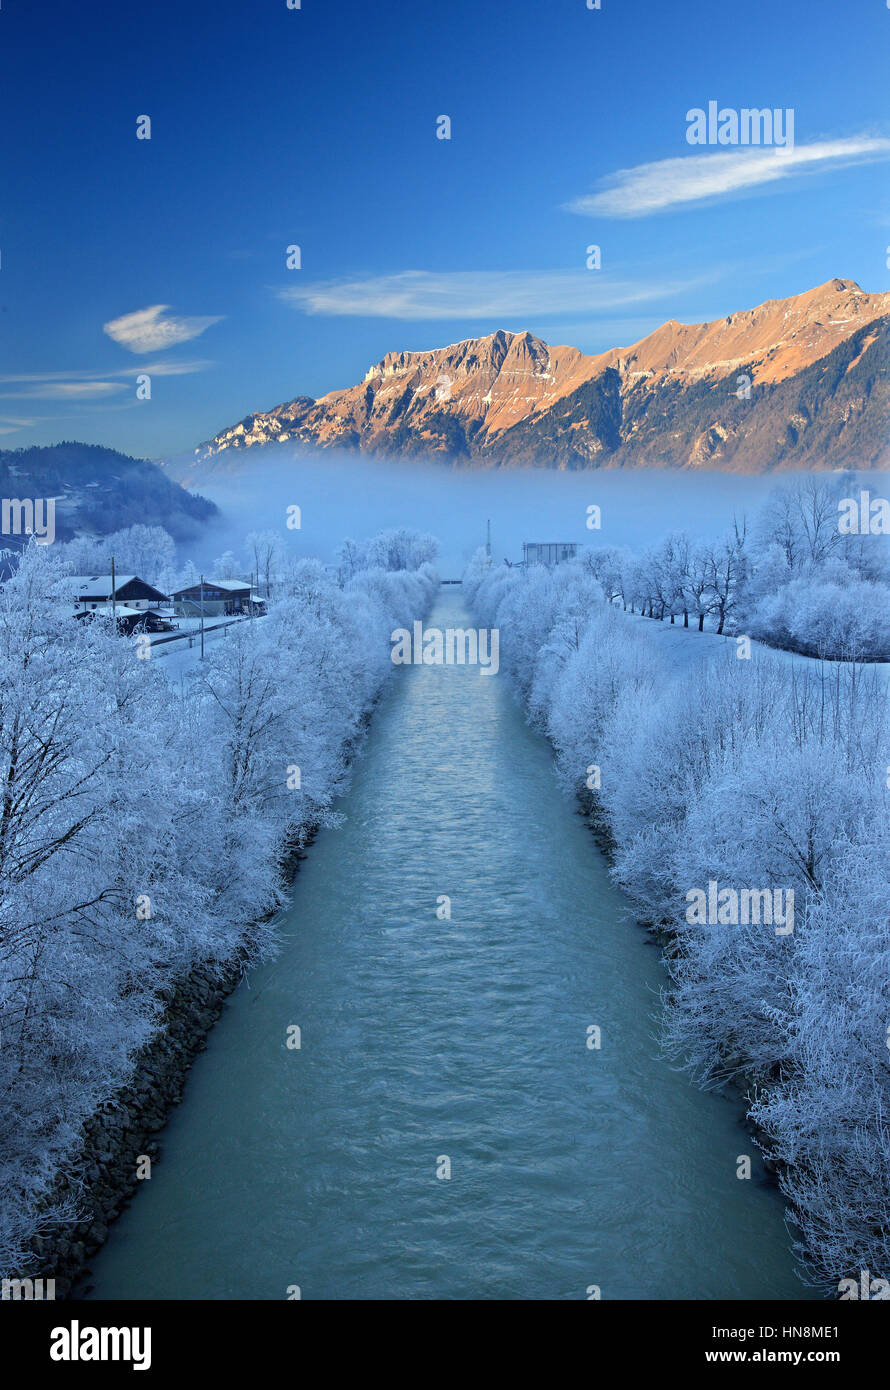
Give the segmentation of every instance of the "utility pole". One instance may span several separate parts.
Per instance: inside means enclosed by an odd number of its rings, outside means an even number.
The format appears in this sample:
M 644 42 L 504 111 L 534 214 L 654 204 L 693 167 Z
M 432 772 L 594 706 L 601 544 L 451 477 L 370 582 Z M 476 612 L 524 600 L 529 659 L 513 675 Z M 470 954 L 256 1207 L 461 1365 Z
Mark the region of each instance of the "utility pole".
M 201 636 L 201 652 L 200 659 L 204 660 L 204 599 L 203 588 L 204 588 L 203 577 L 201 574 L 200 579 L 201 622 L 200 634 Z
M 112 599 L 113 631 L 117 636 L 116 615 L 116 593 L 115 570 L 115 560 L 113 555 L 111 558 L 111 577 Z

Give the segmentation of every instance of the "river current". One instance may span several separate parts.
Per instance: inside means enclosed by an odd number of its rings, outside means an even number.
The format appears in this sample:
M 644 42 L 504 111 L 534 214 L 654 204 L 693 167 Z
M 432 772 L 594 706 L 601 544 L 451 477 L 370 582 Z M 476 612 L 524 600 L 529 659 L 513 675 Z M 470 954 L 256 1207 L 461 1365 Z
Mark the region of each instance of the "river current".
M 350 788 L 339 804 L 345 823 L 319 833 L 296 877 L 277 959 L 252 971 L 230 998 L 161 1137 L 162 1157 L 92 1263 L 92 1297 L 144 1299 L 318 1299 L 587 1299 L 598 1288 L 603 1299 L 794 1299 L 807 1295 L 795 1272 L 780 1196 L 768 1185 L 736 1100 L 699 1091 L 659 1054 L 659 991 L 666 977 L 657 952 L 637 926 L 576 806 L 557 786 L 549 744 L 528 728 L 504 677 L 461 666 L 399 667 L 373 718 Z M 460 590 L 442 589 L 429 625 L 469 626 Z M 737 1177 L 739 1157 L 752 1157 L 752 1179 Z

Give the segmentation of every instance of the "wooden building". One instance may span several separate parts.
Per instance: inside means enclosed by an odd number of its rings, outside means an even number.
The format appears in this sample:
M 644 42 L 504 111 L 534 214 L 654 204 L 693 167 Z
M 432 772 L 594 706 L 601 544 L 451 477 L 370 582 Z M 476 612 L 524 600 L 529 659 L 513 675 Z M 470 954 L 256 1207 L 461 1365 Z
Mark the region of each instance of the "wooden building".
M 205 617 L 224 615 L 251 615 L 262 611 L 265 603 L 253 590 L 249 582 L 242 580 L 216 580 L 211 578 L 176 591 L 171 596 L 175 612 L 178 616 L 197 617 L 203 612 Z
M 114 604 L 142 611 L 155 609 L 170 602 L 167 596 L 135 575 L 120 575 L 115 577 L 114 586 L 110 575 L 75 578 L 77 611 L 95 611 Z

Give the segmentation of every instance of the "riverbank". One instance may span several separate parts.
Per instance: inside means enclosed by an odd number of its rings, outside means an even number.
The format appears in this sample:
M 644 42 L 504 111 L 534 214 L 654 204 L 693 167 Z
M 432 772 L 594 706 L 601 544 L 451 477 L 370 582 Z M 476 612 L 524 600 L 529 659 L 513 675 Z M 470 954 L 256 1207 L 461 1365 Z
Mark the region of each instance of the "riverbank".
M 4 959 L 4 1045 L 11 1064 L 3 1078 L 0 1131 L 5 1169 L 3 1186 L 3 1277 L 54 1279 L 56 1296 L 66 1295 L 157 1157 L 156 1136 L 181 1096 L 185 1076 L 243 970 L 275 949 L 271 922 L 285 899 L 291 857 L 328 817 L 330 802 L 342 790 L 375 702 L 391 674 L 388 641 L 393 624 L 429 605 L 436 582 L 432 571 L 360 571 L 342 591 L 312 560 L 299 565 L 261 636 L 252 625 L 212 657 L 182 702 L 149 662 L 134 661 L 132 647 L 109 638 L 98 659 L 79 665 L 96 688 L 92 706 L 128 722 L 125 736 L 115 727 L 102 731 L 152 771 L 145 787 L 120 756 L 115 761 L 116 783 L 95 776 L 89 788 L 96 822 L 88 861 L 68 856 L 89 879 L 93 900 L 50 933 L 31 959 L 24 931 L 9 938 L 22 946 L 23 965 L 13 971 L 10 951 Z M 84 796 L 77 742 L 66 746 L 78 795 Z M 55 907 L 67 882 L 58 872 L 42 896 Z M 58 625 L 60 646 L 91 635 Z M 133 785 L 139 798 L 138 820 L 125 821 Z M 127 880 L 149 889 L 128 901 Z M 76 826 L 59 841 L 80 849 Z M 21 1003 L 23 979 L 39 1002 Z M 79 881 L 69 892 L 82 905 L 85 895 Z M 126 687 L 127 698 L 114 699 L 117 681 Z M 56 691 L 46 690 L 47 720 Z M 166 730 L 162 744 L 151 736 L 157 727 Z M 163 853 L 151 848 L 164 832 Z
M 751 1130 L 766 1153 L 798 1229 L 809 1275 L 827 1292 L 865 1268 L 883 1274 L 890 1266 L 886 1135 L 888 963 L 886 924 L 888 812 L 884 771 L 889 760 L 887 687 L 880 670 L 794 659 L 630 617 L 608 603 L 582 564 L 517 574 L 475 566 L 469 585 L 477 620 L 502 629 L 501 660 L 531 721 L 554 745 L 561 779 L 567 790 L 590 789 L 615 880 L 633 902 L 637 919 L 659 930 L 671 981 L 664 988 L 663 1047 L 699 1086 L 713 1090 L 733 1081 L 745 1097 Z
M 53 1280 L 57 1301 L 89 1289 L 89 1262 L 107 1239 L 110 1227 L 132 1201 L 143 1181 L 149 1181 L 162 1150 L 156 1135 L 165 1128 L 175 1107 L 182 1101 L 192 1064 L 203 1049 L 226 1001 L 253 962 L 241 952 L 234 960 L 222 966 L 200 965 L 159 994 L 167 1004 L 155 1034 L 134 1063 L 134 1079 L 109 1098 L 83 1126 L 83 1140 L 65 1172 L 60 1174 L 46 1196 L 46 1207 L 68 1200 L 77 1204 L 78 1220 L 36 1238 L 34 1263 L 13 1272 L 10 1277 Z M 287 852 L 286 878 L 291 886 L 317 831 L 317 826 L 303 828 L 299 845 Z M 366 734 L 373 713 L 364 714 L 361 727 Z M 349 752 L 353 758 L 361 745 L 353 739 Z
M 169 992 L 170 998 L 157 1035 L 136 1061 L 134 1082 L 120 1089 L 83 1127 L 84 1140 L 76 1156 L 48 1194 L 51 1201 L 73 1198 L 82 1214 L 75 1224 L 36 1238 L 39 1263 L 19 1271 L 19 1277 L 54 1279 L 56 1299 L 66 1298 L 87 1270 L 88 1262 L 108 1237 L 108 1228 L 130 1202 L 141 1182 L 150 1180 L 152 1168 L 161 1156 L 156 1136 L 168 1121 L 172 1109 L 180 1102 L 192 1062 L 206 1044 L 206 1037 L 221 1013 L 224 1002 L 241 978 L 241 962 L 219 971 L 200 966 Z
M 34 1263 L 11 1273 L 9 1277 L 53 1280 L 56 1299 L 75 1298 L 89 1292 L 89 1261 L 107 1240 L 110 1226 L 128 1206 L 161 1157 L 161 1145 L 155 1137 L 166 1126 L 175 1107 L 181 1102 L 193 1063 L 207 1045 L 207 1040 L 229 997 L 253 962 L 241 953 L 235 960 L 218 968 L 203 964 L 160 994 L 168 1003 L 156 1033 L 135 1062 L 133 1082 L 120 1088 L 83 1126 L 83 1140 L 73 1160 L 47 1193 L 46 1206 L 73 1199 L 81 1213 L 76 1221 L 36 1238 Z M 291 887 L 319 828 L 316 824 L 301 829 L 298 842 L 286 851 L 285 876 Z M 373 717 L 373 707 L 361 716 L 358 735 L 343 746 L 350 768 L 360 751 Z
M 753 1076 L 732 1076 L 728 1077 L 725 1085 L 737 1098 L 745 1127 L 760 1151 L 763 1169 L 777 1189 L 781 1187 L 782 1167 L 769 1157 L 771 1137 L 763 1128 L 755 1123 L 748 1111 L 758 1080 Z M 616 844 L 604 809 L 593 792 L 585 788 L 577 791 L 579 809 L 598 848 L 610 865 L 614 868 Z M 668 969 L 670 950 L 677 944 L 677 933 L 668 922 L 658 922 L 637 916 L 635 920 L 637 926 L 658 948 Z

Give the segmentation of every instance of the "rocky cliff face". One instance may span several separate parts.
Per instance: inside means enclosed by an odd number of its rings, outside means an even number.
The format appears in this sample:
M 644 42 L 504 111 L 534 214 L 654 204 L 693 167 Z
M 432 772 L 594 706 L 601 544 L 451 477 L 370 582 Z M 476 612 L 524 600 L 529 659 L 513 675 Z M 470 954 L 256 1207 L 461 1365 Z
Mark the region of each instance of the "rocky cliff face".
M 634 345 L 591 356 L 569 346 L 551 346 L 530 333 L 495 333 L 426 352 L 389 352 L 357 385 L 314 399 L 304 396 L 239 422 L 196 450 L 187 480 L 246 467 L 245 450 L 272 443 L 348 448 L 388 455 L 431 455 L 482 466 L 529 465 L 575 468 L 607 466 L 709 467 L 754 472 L 775 468 L 890 467 L 887 370 L 890 294 L 868 294 L 850 280 L 833 280 L 806 293 L 696 326 L 670 321 Z

